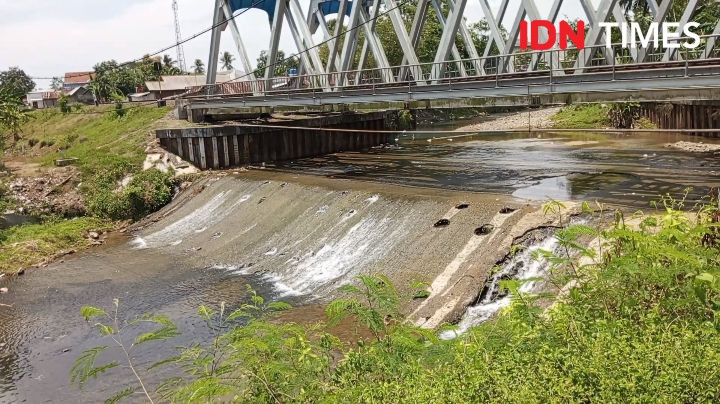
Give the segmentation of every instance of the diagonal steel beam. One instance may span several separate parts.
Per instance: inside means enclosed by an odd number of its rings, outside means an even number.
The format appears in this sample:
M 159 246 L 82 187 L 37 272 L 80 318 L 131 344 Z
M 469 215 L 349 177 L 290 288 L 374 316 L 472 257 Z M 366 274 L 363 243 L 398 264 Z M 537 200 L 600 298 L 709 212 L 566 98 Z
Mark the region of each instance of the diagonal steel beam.
M 321 10 L 316 10 L 315 15 L 318 26 L 322 32 L 324 41 L 328 41 L 328 49 L 336 49 L 336 40 L 330 32 L 327 23 L 323 14 Z M 334 65 L 333 67 L 336 71 L 339 70 L 339 63 L 337 59 L 337 51 L 336 56 L 333 60 Z M 328 66 L 331 60 L 328 54 Z M 327 71 L 327 65 L 324 70 Z
M 336 18 L 333 37 L 340 39 L 339 38 L 340 34 L 343 28 L 343 24 L 347 10 L 348 0 L 338 0 L 340 1 L 338 13 Z M 329 51 L 328 62 L 326 68 L 326 73 L 331 73 L 333 68 L 338 68 L 336 63 L 336 59 L 338 55 L 338 47 L 339 40 L 333 40 L 333 41 L 329 43 Z M 342 65 L 342 62 L 339 64 Z
M 708 39 L 706 46 L 706 57 L 710 57 L 717 44 L 717 38 L 720 34 L 720 20 L 713 31 L 713 36 Z
M 313 72 L 318 73 L 322 72 L 323 66 L 319 53 L 319 49 L 315 46 L 310 29 L 306 21 L 306 18 L 303 18 L 303 13 L 298 0 L 289 0 L 289 6 L 290 15 L 293 16 L 294 22 L 300 36 L 300 41 L 302 44 L 302 51 L 308 54 L 314 68 Z
M 410 65 L 419 65 L 420 63 L 418 58 L 409 38 L 401 15 L 397 4 L 395 0 L 385 0 L 386 8 L 386 12 L 388 13 L 399 43 L 407 60 Z M 426 84 L 420 79 L 422 78 L 415 77 L 416 82 L 418 85 L 422 85 Z
M 462 77 L 466 77 L 467 75 L 463 63 L 459 61 L 462 59 L 460 54 L 454 41 L 453 42 L 451 52 L 453 59 L 457 61 L 456 65 Z M 431 0 L 439 25 L 444 30 L 446 27 L 445 19 L 442 13 L 442 10 L 437 0 Z M 450 7 L 452 7 L 452 3 L 450 0 Z M 461 26 L 463 25 L 461 22 Z
M 483 53 L 483 58 L 487 58 L 490 54 L 493 44 L 497 46 L 500 54 L 505 53 L 505 40 L 502 35 L 501 29 L 502 23 L 508 8 L 509 0 L 502 0 L 496 17 L 494 16 L 488 3 L 488 0 L 480 0 L 480 4 L 484 15 L 489 27 L 490 32 L 490 36 Z
M 455 41 L 460 24 L 461 24 L 467 0 L 459 0 L 449 6 L 450 10 L 446 21 L 446 25 L 440 40 L 438 51 L 437 51 L 431 73 L 431 79 L 436 83 L 443 75 L 446 68 L 446 61 L 451 51 L 451 48 Z
M 381 70 L 381 74 L 384 82 L 387 83 L 395 82 L 390 65 L 383 47 L 374 28 L 374 20 L 371 20 L 367 12 L 363 7 L 360 7 L 360 23 L 363 24 L 365 35 L 365 41 L 369 46 L 378 65 Z M 359 5 L 360 1 L 354 4 Z
M 482 64 L 479 59 L 480 57 L 469 30 L 468 29 L 465 22 L 465 18 L 462 19 L 459 29 L 460 33 L 463 40 L 468 57 L 472 60 L 473 67 L 475 71 L 475 75 L 482 74 Z M 449 0 L 452 4 L 455 0 Z
M 345 33 L 341 56 L 341 71 L 339 79 L 336 83 L 336 86 L 344 86 L 346 82 L 345 72 L 350 70 L 355 52 L 356 48 L 357 29 L 359 24 L 362 7 L 356 3 L 352 8 L 349 19 L 349 23 Z M 339 24 L 335 32 L 342 26 Z
M 276 2 L 273 19 L 271 26 L 270 48 L 267 59 L 267 66 L 265 71 L 266 89 L 267 90 L 268 81 L 274 77 L 274 67 L 277 61 L 277 57 L 278 49 L 286 7 L 286 0 L 277 0 Z
M 411 26 L 409 37 L 411 42 L 412 48 L 416 50 L 420 40 L 421 34 L 425 24 L 428 7 L 430 0 L 418 0 L 416 7 L 416 9 Z M 410 79 L 406 77 L 407 73 L 407 66 L 408 61 L 406 56 L 404 54 L 399 73 L 399 80 Z M 419 67 L 415 69 L 419 71 Z
M 682 27 L 689 23 L 699 5 L 699 0 L 689 0 L 685 10 L 679 22 L 681 27 Z M 665 52 L 663 59 L 664 62 L 673 60 L 676 57 L 678 61 L 683 59 L 679 52 L 677 48 L 668 48 Z
M 588 19 L 592 22 L 588 38 L 586 42 L 587 48 L 578 55 L 578 60 L 575 67 L 584 67 L 590 64 L 596 46 L 600 45 L 604 37 L 604 29 L 601 30 L 600 23 L 609 21 L 611 14 L 613 14 L 618 2 L 617 0 L 602 0 L 597 11 L 593 11 L 591 5 L 587 4 L 589 0 L 580 0 L 585 8 Z M 606 51 L 605 57 L 611 57 Z M 580 72 L 578 69 L 576 72 Z
M 221 37 L 222 32 L 225 28 L 226 24 L 222 24 L 223 16 L 222 4 L 224 0 L 216 0 L 215 4 L 213 22 L 213 27 L 211 34 L 211 39 L 210 50 L 208 58 L 208 68 L 206 80 L 206 84 L 211 85 L 215 84 L 217 77 L 217 71 L 219 60 L 219 53 Z
M 653 15 L 653 23 L 659 23 L 664 22 L 670 10 L 670 5 L 672 4 L 672 0 L 665 0 L 659 5 L 653 0 L 649 0 L 649 6 Z M 641 63 L 646 62 L 649 54 L 648 48 L 642 48 L 638 50 L 636 62 Z

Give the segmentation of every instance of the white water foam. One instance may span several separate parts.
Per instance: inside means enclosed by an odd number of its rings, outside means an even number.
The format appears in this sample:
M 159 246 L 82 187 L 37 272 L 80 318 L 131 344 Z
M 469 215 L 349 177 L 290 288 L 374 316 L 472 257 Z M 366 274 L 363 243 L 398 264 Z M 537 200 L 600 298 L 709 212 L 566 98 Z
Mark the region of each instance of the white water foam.
M 558 239 L 551 235 L 539 243 L 529 247 L 509 260 L 497 273 L 492 276 L 485 295 L 477 305 L 469 307 L 458 324 L 456 330 L 445 331 L 439 336 L 443 339 L 452 339 L 467 332 L 470 328 L 478 325 L 490 319 L 512 303 L 512 297 L 508 295 L 498 299 L 493 297 L 500 287 L 501 280 L 512 273 L 517 265 L 522 265 L 514 279 L 524 281 L 520 288 L 521 293 L 533 293 L 538 285 L 538 282 L 531 280 L 545 276 L 550 264 L 545 260 L 532 258 L 536 251 L 541 250 L 552 251 L 557 247 Z
M 380 198 L 380 196 L 378 195 L 374 195 L 364 201 L 366 201 L 368 204 L 368 206 L 373 204 L 379 200 Z
M 234 208 L 250 199 L 251 195 L 245 195 L 233 202 L 231 198 L 233 191 L 227 190 L 220 193 L 214 196 L 202 206 L 180 219 L 155 232 L 145 236 L 142 243 L 138 241 L 136 245 L 146 248 L 174 245 L 174 242 L 205 231 L 212 225 L 221 221 L 232 212 Z
M 146 249 L 148 248 L 147 243 L 142 237 L 136 236 L 129 242 L 130 246 L 134 249 Z
M 292 257 L 284 261 L 284 269 L 280 272 L 275 271 L 263 277 L 273 284 L 278 292 L 285 295 L 312 295 L 329 286 L 336 288 L 341 285 L 352 281 L 353 276 L 387 254 L 403 237 L 409 226 L 407 216 L 403 215 L 398 218 L 370 216 L 362 219 L 344 231 L 338 233 L 329 228 L 328 233 L 335 233 L 337 237 L 331 237 L 315 242 L 313 250 L 295 253 Z M 341 223 L 336 224 L 338 230 L 346 226 Z

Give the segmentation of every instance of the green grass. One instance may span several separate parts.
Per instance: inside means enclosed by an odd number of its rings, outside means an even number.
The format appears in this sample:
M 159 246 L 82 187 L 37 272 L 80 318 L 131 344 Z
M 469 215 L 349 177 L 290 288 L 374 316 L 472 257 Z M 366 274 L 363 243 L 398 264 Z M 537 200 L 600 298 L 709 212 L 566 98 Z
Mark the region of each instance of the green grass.
M 57 158 L 79 158 L 75 165 L 81 170 L 81 177 L 76 179 L 83 184 L 81 189 L 91 203 L 96 202 L 100 187 L 103 191 L 104 202 L 115 206 L 119 212 L 111 216 L 118 219 L 138 218 L 160 208 L 171 199 L 172 191 L 169 177 L 156 171 L 139 174 L 145 157 L 145 149 L 154 136 L 152 130 L 156 128 L 158 120 L 166 116 L 170 109 L 151 106 L 129 108 L 123 117 L 117 117 L 113 110 L 114 106 L 89 106 L 64 115 L 59 109 L 40 110 L 31 112 L 31 118 L 22 128 L 22 139 L 13 147 L 14 154 L 27 162 L 52 166 Z M 82 249 L 90 244 L 85 236 L 88 230 L 107 229 L 113 227 L 107 216 L 91 209 L 91 217 L 83 217 L 69 220 L 56 219 L 40 224 L 17 227 L 0 232 L 0 273 L 12 273 L 39 263 L 63 251 Z M 136 174 L 139 179 L 132 181 L 133 187 L 115 194 L 116 183 L 128 174 Z M 13 202 L 8 197 L 7 187 L 0 187 L 0 209 L 13 207 Z M 111 177 L 113 181 L 108 185 L 102 180 Z
M 575 105 L 565 107 L 552 118 L 554 124 L 554 128 L 559 129 L 600 129 L 610 127 L 611 123 L 608 115 L 609 111 L 609 106 L 598 104 L 588 104 L 586 105 Z
M 32 160 L 51 166 L 56 158 L 79 158 L 78 165 L 84 173 L 93 173 L 103 166 L 120 162 L 126 162 L 136 167 L 140 166 L 145 157 L 145 148 L 154 135 L 151 131 L 155 128 L 156 122 L 167 114 L 171 109 L 148 106 L 129 109 L 124 117 L 117 118 L 109 106 L 85 107 L 82 111 L 64 115 L 57 109 L 52 109 L 32 112 L 30 121 L 22 127 L 23 142 L 15 148 L 25 155 L 33 155 Z
M 90 242 L 86 236 L 89 231 L 102 231 L 109 230 L 112 226 L 111 222 L 89 217 L 83 217 L 66 220 L 50 220 L 40 224 L 33 224 L 14 227 L 4 230 L 0 230 L 0 273 L 12 274 L 18 271 L 40 263 L 47 258 L 63 251 L 76 250 L 89 246 Z

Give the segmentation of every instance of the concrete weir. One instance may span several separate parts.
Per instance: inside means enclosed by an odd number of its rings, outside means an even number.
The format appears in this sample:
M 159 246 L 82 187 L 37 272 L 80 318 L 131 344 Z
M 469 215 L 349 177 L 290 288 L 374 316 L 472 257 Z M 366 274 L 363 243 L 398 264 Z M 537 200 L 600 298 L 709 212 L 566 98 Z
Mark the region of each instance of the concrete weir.
M 338 113 L 309 117 L 291 117 L 287 119 L 273 120 L 260 125 L 251 125 L 237 123 L 178 129 L 162 129 L 156 131 L 156 136 L 164 149 L 177 155 L 201 169 L 219 169 L 266 162 L 281 161 L 345 151 L 361 150 L 392 142 L 392 134 L 375 132 L 390 129 L 396 129 L 398 124 L 398 111 L 381 111 L 368 113 Z M 351 132 L 346 129 L 364 130 L 368 132 Z

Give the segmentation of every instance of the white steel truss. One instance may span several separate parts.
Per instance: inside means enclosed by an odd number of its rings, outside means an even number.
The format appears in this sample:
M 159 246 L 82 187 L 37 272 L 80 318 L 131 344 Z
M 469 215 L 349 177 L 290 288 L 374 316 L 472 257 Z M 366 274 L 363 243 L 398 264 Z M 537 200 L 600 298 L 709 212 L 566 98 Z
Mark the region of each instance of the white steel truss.
M 273 84 L 281 35 L 291 35 L 300 61 L 300 76 L 312 76 L 313 85 L 330 92 L 348 85 L 406 82 L 416 85 L 436 84 L 444 79 L 505 74 L 549 69 L 555 75 L 575 74 L 598 64 L 613 65 L 622 57 L 625 62 L 636 63 L 682 61 L 684 50 L 674 48 L 633 48 L 623 50 L 619 56 L 614 49 L 607 49 L 603 23 L 631 23 L 634 15 L 624 10 L 620 0 L 540 0 L 521 0 L 515 9 L 510 8 L 511 0 L 501 0 L 494 10 L 489 0 L 311 0 L 307 12 L 302 12 L 299 0 L 216 0 L 208 67 L 207 84 L 216 83 L 220 38 L 222 32 L 229 26 L 243 69 L 250 74 L 254 69 L 234 17 L 239 10 L 258 7 L 268 12 L 270 24 L 270 38 L 265 76 L 265 90 Z M 521 22 L 529 20 L 548 20 L 557 24 L 563 6 L 572 3 L 578 4 L 585 14 L 578 17 L 586 23 L 588 30 L 584 50 L 571 52 L 530 53 L 519 49 Z M 692 21 L 698 11 L 708 0 L 688 0 L 682 14 L 674 21 L 669 20 L 674 0 L 647 0 L 649 13 L 654 23 L 675 22 L 682 26 Z M 433 60 L 419 60 L 417 50 L 426 21 L 433 14 L 443 30 Z M 479 52 L 464 17 L 469 2 L 477 2 L 488 28 L 486 46 Z M 384 43 L 377 30 L 380 17 L 389 21 L 402 54 L 402 63 L 392 67 L 385 50 L 390 44 Z M 720 45 L 716 39 L 720 34 L 720 20 L 713 31 L 709 33 L 701 51 L 708 57 L 720 57 Z M 408 30 L 404 22 L 410 17 L 402 7 L 410 3 L 414 4 L 415 10 Z M 547 32 L 540 30 L 540 41 L 548 41 Z M 327 52 L 321 57 L 319 38 Z M 367 66 L 371 54 L 375 65 Z M 251 73 L 250 80 L 256 80 Z

